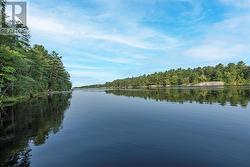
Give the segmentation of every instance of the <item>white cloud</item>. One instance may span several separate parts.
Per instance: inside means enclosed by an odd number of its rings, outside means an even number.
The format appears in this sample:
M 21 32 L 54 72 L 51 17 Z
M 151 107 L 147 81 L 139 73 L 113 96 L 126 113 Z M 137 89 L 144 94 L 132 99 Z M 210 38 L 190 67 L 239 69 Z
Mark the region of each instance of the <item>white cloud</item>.
M 184 55 L 189 56 L 193 58 L 198 59 L 202 61 L 212 61 L 229 59 L 233 57 L 236 57 L 240 55 L 244 54 L 248 52 L 249 54 L 249 48 L 245 45 L 240 45 L 235 44 L 231 46 L 230 44 L 230 46 L 227 44 L 221 45 L 214 43 L 209 43 L 201 45 L 200 45 L 196 47 L 189 49 L 184 52 Z
M 248 0 L 219 0 L 223 3 L 229 5 L 234 5 L 235 7 L 244 8 L 250 8 L 250 1 Z
M 87 41 L 91 40 L 98 41 L 103 41 L 127 46 L 140 49 L 163 50 L 169 48 L 178 46 L 178 40 L 168 35 L 160 33 L 152 29 L 147 28 L 137 23 L 136 21 L 131 23 L 131 20 L 119 19 L 113 21 L 119 21 L 114 24 L 120 25 L 123 28 L 117 27 L 111 27 L 114 25 L 106 24 L 105 20 L 98 22 L 94 19 L 88 16 L 81 16 L 82 18 L 81 22 L 77 22 L 74 20 L 63 18 L 60 16 L 48 12 L 45 14 L 42 10 L 35 6 L 31 6 L 32 10 L 28 13 L 33 14 L 28 16 L 28 25 L 33 32 L 42 33 L 45 35 L 53 35 L 53 39 L 57 39 L 58 42 L 62 42 L 62 37 L 67 38 L 66 40 L 72 41 L 75 40 Z M 104 13 L 102 16 L 110 17 L 113 19 L 114 15 Z M 78 9 L 67 9 L 69 11 L 76 10 Z M 97 16 L 94 18 L 98 18 L 101 16 Z
M 250 19 L 250 15 L 246 15 L 244 16 L 229 18 L 219 23 L 217 23 L 212 26 L 210 26 L 206 33 L 206 35 L 201 39 L 192 43 L 192 46 L 184 51 L 183 50 L 183 55 L 188 56 L 194 58 L 198 60 L 208 61 L 223 60 L 229 60 L 236 57 L 245 57 L 250 55 L 250 23 L 246 21 Z
M 130 62 L 130 59 L 129 59 L 125 57 L 113 57 L 101 56 L 89 53 L 84 53 L 83 57 L 87 58 L 86 57 L 93 59 L 107 62 L 116 63 L 120 63 L 122 64 Z
M 28 21 L 29 21 L 28 24 L 29 28 L 33 30 L 36 30 L 49 33 L 53 33 L 68 34 L 72 34 L 72 32 L 67 29 L 66 28 L 63 24 L 61 24 L 56 20 L 50 19 L 46 19 L 37 17 L 29 16 Z

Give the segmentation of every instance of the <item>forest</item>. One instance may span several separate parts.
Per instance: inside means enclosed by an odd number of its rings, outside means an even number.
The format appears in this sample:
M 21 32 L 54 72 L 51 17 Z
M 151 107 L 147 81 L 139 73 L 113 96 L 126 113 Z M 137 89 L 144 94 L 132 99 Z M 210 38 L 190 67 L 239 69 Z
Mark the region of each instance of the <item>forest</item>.
M 28 27 L 24 26 L 20 23 L 17 23 L 16 26 L 17 27 L 16 31 L 11 34 L 7 35 L 0 34 L 0 104 L 6 101 L 10 101 L 16 99 L 26 97 L 32 97 L 41 92 L 55 91 L 59 91 L 70 90 L 72 86 L 69 73 L 66 71 L 64 66 L 62 62 L 62 58 L 57 52 L 53 51 L 50 54 L 43 45 L 37 45 L 31 46 L 30 41 L 31 36 Z M 5 1 L 1 1 L 0 7 L 2 8 L 1 13 L 2 27 L 11 27 L 10 23 L 4 21 L 6 17 L 5 10 Z M 23 31 L 19 31 L 18 27 L 19 28 Z
M 102 86 L 109 88 L 137 88 L 154 86 L 158 87 L 177 86 L 191 86 L 199 83 L 208 82 L 213 82 L 220 81 L 227 85 L 250 85 L 250 66 L 246 65 L 243 61 L 236 63 L 230 63 L 227 65 L 219 64 L 215 66 L 198 67 L 193 69 L 189 68 L 185 69 L 180 68 L 175 70 L 174 69 L 163 72 L 157 72 L 153 74 L 138 76 L 140 77 L 135 77 L 123 79 L 114 80 L 113 82 L 108 82 Z

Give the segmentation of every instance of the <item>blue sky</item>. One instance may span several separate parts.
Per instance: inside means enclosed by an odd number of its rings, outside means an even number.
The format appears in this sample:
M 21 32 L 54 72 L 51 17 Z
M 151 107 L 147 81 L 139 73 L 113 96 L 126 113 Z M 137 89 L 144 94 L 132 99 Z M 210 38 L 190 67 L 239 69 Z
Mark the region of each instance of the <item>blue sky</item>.
M 182 67 L 183 68 L 210 65 L 214 65 L 218 63 L 223 63 L 236 62 L 242 60 L 250 65 L 250 0 L 70 0 L 66 1 L 58 0 L 28 0 L 28 25 L 31 31 L 32 37 L 30 42 L 34 43 L 42 44 L 51 51 L 54 50 L 60 53 L 63 57 L 63 61 L 70 74 L 74 86 L 102 83 L 119 78 L 137 76 L 142 74 Z

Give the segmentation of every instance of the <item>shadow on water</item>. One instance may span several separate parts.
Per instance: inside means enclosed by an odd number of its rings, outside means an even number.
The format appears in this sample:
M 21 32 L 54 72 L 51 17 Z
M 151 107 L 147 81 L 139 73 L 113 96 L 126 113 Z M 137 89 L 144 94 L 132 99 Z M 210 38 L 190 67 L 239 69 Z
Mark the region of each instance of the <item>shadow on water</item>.
M 233 87 L 229 87 L 227 88 L 220 88 L 216 89 L 204 88 L 195 88 L 189 89 L 185 88 L 177 89 L 168 89 L 146 90 L 139 90 L 141 89 L 135 90 L 106 90 L 106 94 L 111 94 L 119 96 L 136 97 L 138 97 L 146 99 L 152 99 L 158 101 L 176 102 L 181 103 L 189 102 L 190 103 L 196 102 L 202 104 L 209 104 L 218 103 L 223 106 L 229 103 L 232 106 L 237 106 L 239 105 L 246 108 L 250 100 L 250 88 L 245 87 L 239 88 Z
M 34 145 L 40 145 L 45 143 L 50 134 L 54 134 L 59 131 L 64 118 L 64 114 L 65 110 L 69 107 L 70 103 L 71 94 L 59 94 L 52 97 L 40 97 L 32 100 L 28 102 L 17 104 L 14 106 L 2 108 L 0 112 L 0 166 L 19 166 L 26 167 L 30 166 L 30 153 L 29 142 L 33 141 Z

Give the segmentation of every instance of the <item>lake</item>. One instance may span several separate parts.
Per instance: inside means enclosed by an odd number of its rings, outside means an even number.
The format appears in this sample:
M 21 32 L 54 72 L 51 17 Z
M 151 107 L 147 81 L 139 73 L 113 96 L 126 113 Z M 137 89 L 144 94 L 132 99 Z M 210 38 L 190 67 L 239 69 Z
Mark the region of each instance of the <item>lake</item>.
M 212 167 L 250 167 L 250 89 L 233 87 L 221 89 L 185 89 L 181 88 L 160 90 L 124 90 L 76 89 L 70 94 L 60 94 L 49 97 L 40 97 L 12 106 L 1 108 L 0 123 L 0 166 L 65 167 L 71 166 L 98 167 Z

